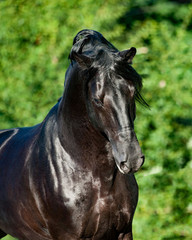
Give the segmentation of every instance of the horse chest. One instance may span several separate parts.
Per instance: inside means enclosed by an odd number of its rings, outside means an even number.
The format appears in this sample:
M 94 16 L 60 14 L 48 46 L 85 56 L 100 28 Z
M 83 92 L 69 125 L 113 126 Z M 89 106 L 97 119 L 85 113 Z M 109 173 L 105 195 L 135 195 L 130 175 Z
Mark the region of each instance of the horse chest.
M 97 236 L 98 238 L 93 239 L 101 239 L 108 231 L 115 232 L 121 232 L 121 230 L 130 224 L 136 205 L 137 198 L 136 200 L 132 193 L 127 187 L 125 183 L 121 181 L 121 185 L 120 187 L 118 178 L 111 188 L 105 188 L 99 179 L 94 179 L 93 182 L 92 176 L 87 174 L 87 178 L 80 179 L 77 185 L 71 188 L 65 189 L 67 194 L 70 198 L 65 202 L 65 206 L 69 211 L 71 218 L 71 227 L 75 233 L 81 240 L 90 236 Z
M 90 220 L 95 222 L 95 226 L 96 230 L 98 229 L 102 229 L 102 228 L 103 223 L 106 227 L 106 229 L 110 229 L 115 228 L 117 229 L 129 223 L 130 218 L 132 211 L 130 211 L 129 202 L 126 195 L 117 196 L 112 194 L 110 194 L 104 197 L 99 197 L 96 201 L 91 214 L 90 215 Z

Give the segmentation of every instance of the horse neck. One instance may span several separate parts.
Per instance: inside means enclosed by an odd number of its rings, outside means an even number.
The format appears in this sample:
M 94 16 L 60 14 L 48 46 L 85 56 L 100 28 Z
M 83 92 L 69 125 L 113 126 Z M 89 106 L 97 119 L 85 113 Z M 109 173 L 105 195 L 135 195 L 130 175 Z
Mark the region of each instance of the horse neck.
M 67 70 L 66 78 L 66 82 L 63 96 L 60 103 L 59 110 L 59 120 L 62 126 L 62 128 L 67 128 L 62 130 L 67 131 L 68 131 L 70 126 L 76 125 L 78 128 L 78 125 L 84 124 L 89 121 L 88 120 L 84 92 L 85 92 L 85 88 L 83 80 L 80 76 L 77 65 L 75 64 L 74 66 L 70 66 L 68 72 Z
M 95 165 L 94 169 L 96 172 L 103 168 L 103 163 L 106 167 L 106 171 L 108 171 L 109 175 L 115 170 L 114 163 L 111 156 L 111 150 L 107 141 L 101 134 L 100 132 L 95 129 L 91 123 L 87 112 L 85 90 L 85 84 L 78 74 L 75 71 L 71 76 L 70 80 L 68 80 L 65 89 L 59 108 L 59 128 L 60 140 L 62 144 L 65 149 L 70 155 L 74 159 L 84 166 L 84 167 L 92 170 L 92 164 Z

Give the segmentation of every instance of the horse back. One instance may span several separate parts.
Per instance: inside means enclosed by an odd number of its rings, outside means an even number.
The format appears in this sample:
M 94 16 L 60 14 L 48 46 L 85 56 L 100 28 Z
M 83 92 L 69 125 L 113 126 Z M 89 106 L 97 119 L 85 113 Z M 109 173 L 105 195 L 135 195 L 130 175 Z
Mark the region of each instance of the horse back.
M 24 156 L 30 153 L 30 147 L 34 142 L 36 138 L 38 125 L 37 126 L 25 128 L 15 128 L 11 129 L 3 130 L 0 131 L 0 170 L 8 168 L 13 164 L 18 165 L 21 160 L 25 160 L 27 159 L 21 156 Z

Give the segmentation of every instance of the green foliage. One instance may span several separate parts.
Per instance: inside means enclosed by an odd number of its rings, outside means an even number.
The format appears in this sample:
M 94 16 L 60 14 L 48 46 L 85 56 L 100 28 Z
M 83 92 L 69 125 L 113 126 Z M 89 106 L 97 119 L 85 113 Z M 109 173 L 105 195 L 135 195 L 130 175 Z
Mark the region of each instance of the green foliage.
M 142 168 L 136 175 L 140 189 L 140 197 L 133 224 L 134 234 L 134 239 L 174 240 L 179 239 L 190 240 L 192 235 L 192 183 L 190 179 L 192 170 L 192 96 L 191 81 L 192 77 L 191 58 L 192 47 L 191 43 L 192 35 L 192 6 L 191 1 L 145 0 L 133 0 L 127 1 L 123 0 L 100 1 L 86 0 L 72 1 L 60 0 L 56 1 L 44 0 L 25 1 L 21 0 L 0 1 L 0 12 L 1 16 L 0 27 L 0 70 L 0 128 L 7 128 L 19 126 L 27 126 L 39 123 L 61 95 L 63 91 L 64 74 L 69 63 L 68 58 L 73 38 L 77 32 L 84 28 L 91 28 L 99 31 L 116 46 L 122 50 L 133 46 L 138 49 L 138 54 L 135 59 L 133 66 L 143 77 L 144 88 L 143 95 L 150 105 L 150 111 L 138 105 L 135 126 L 136 132 L 146 158 L 146 162 Z
M 16 240 L 16 238 L 14 238 L 11 236 L 7 236 L 1 239 L 4 240 Z

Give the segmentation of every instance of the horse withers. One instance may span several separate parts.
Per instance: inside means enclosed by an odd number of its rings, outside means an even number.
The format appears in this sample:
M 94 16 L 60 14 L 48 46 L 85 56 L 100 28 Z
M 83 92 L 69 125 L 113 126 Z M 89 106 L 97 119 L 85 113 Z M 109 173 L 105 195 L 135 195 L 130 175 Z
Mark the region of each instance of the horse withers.
M 83 240 L 87 239 L 100 240 L 132 240 L 132 221 L 138 198 L 138 187 L 133 173 L 137 171 L 145 161 L 134 130 L 134 122 L 136 114 L 135 100 L 146 105 L 140 93 L 142 82 L 140 77 L 131 66 L 132 60 L 136 53 L 135 47 L 124 51 L 119 51 L 98 32 L 90 30 L 83 30 L 76 35 L 69 57 L 71 63 L 66 73 L 64 93 L 58 103 L 52 108 L 43 122 L 35 126 L 26 128 L 17 128 L 0 131 L 0 237 L 9 234 L 21 240 Z

